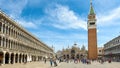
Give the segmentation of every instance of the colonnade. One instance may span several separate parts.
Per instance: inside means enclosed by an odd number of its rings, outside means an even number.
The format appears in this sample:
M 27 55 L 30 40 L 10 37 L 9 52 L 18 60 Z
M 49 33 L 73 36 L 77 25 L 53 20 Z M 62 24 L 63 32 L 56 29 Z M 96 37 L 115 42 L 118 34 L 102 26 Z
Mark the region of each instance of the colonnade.
M 1 10 L 0 12 L 0 64 L 9 64 L 26 62 L 33 61 L 38 61 L 42 59 L 42 58 L 46 56 L 48 57 L 53 56 L 53 49 L 48 46 L 39 40 L 31 34 L 28 32 L 22 27 L 9 17 L 4 13 Z
M 18 53 L 4 52 L 0 52 L 0 64 L 9 64 L 22 63 L 36 61 L 41 61 L 43 58 L 43 56 L 27 55 L 29 54 Z

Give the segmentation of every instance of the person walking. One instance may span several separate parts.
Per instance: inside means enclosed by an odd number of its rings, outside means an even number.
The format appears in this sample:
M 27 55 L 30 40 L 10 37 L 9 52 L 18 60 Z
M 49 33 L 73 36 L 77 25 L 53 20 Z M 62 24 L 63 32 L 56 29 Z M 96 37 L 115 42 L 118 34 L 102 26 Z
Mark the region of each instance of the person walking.
M 56 59 L 54 59 L 53 61 L 54 63 L 55 68 L 57 65 Z
M 53 62 L 52 58 L 50 58 L 50 64 L 52 67 Z
M 45 64 L 47 60 L 46 61 L 46 57 L 44 60 Z

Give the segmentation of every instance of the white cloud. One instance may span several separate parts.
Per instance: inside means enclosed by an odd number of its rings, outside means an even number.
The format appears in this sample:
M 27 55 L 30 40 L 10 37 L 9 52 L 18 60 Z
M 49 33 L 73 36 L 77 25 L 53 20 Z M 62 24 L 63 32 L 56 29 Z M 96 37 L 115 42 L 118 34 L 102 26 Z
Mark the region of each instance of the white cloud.
M 6 0 L 8 1 L 4 0 L 1 0 L 0 3 L 1 9 L 7 10 L 7 12 L 11 15 L 15 17 L 18 17 L 22 12 L 22 11 L 26 5 L 27 4 L 27 0 L 19 0 L 21 1 L 17 0 L 13 1 L 14 0 Z M 4 7 L 4 5 L 5 5 L 5 6 Z
M 27 22 L 23 20 L 18 20 L 18 23 L 23 26 L 27 28 L 31 28 L 34 29 L 38 28 L 37 25 L 30 21 Z
M 120 20 L 120 7 L 113 9 L 112 11 L 106 12 L 106 14 L 99 13 L 101 14 L 99 14 L 97 19 L 98 21 L 98 25 L 103 25 L 101 26 L 108 25 L 114 25 L 114 24 L 118 25 L 118 22 L 116 22 Z
M 100 13 L 96 16 L 98 16 L 97 19 L 98 20 L 97 23 L 98 25 L 97 26 L 99 27 L 98 38 L 98 45 L 101 46 L 105 44 L 105 43 L 119 35 L 120 26 L 119 28 L 120 22 L 120 5 L 119 7 L 112 9 L 114 10 L 107 11 L 103 13 Z
M 52 25 L 55 27 L 62 29 L 69 29 L 70 28 L 75 29 L 82 28 L 86 30 L 87 30 L 86 21 L 85 21 L 77 14 L 73 11 L 69 9 L 70 8 L 65 6 L 59 5 L 55 5 L 57 6 L 53 9 L 54 8 L 50 9 L 52 8 L 46 10 L 47 15 L 48 13 L 48 18 L 51 19 L 52 23 L 53 21 Z
M 18 22 L 17 23 L 25 27 L 26 28 L 30 28 L 34 29 L 38 28 L 37 25 L 37 24 L 41 23 L 41 21 L 40 20 L 28 21 L 24 20 L 21 16 L 21 14 L 23 10 L 26 6 L 28 2 L 28 0 L 24 0 L 18 1 L 19 0 L 13 1 L 11 0 L 7 2 L 5 0 L 1 0 L 0 2 L 0 6 L 2 6 L 2 10 L 3 9 L 7 11 L 9 16 L 14 20 Z M 5 5 L 5 6 L 2 5 L 6 4 Z M 39 22 L 40 23 L 38 23 L 38 22 Z

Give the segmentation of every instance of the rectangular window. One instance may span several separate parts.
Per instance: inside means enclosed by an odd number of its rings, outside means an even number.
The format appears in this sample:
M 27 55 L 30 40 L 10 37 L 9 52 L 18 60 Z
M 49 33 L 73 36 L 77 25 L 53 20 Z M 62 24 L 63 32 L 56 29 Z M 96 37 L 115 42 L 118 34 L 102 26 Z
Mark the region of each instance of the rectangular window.
M 98 51 L 101 52 L 101 50 Z
M 90 25 L 94 25 L 95 23 L 96 22 L 91 22 Z

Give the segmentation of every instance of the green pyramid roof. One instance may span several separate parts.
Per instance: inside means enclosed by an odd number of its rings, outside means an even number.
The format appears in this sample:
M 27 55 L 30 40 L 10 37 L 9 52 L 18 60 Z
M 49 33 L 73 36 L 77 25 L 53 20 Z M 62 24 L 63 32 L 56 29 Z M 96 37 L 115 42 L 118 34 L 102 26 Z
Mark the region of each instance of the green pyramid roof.
M 94 10 L 91 3 L 90 12 L 89 14 L 92 15 L 90 14 L 95 14 Z

